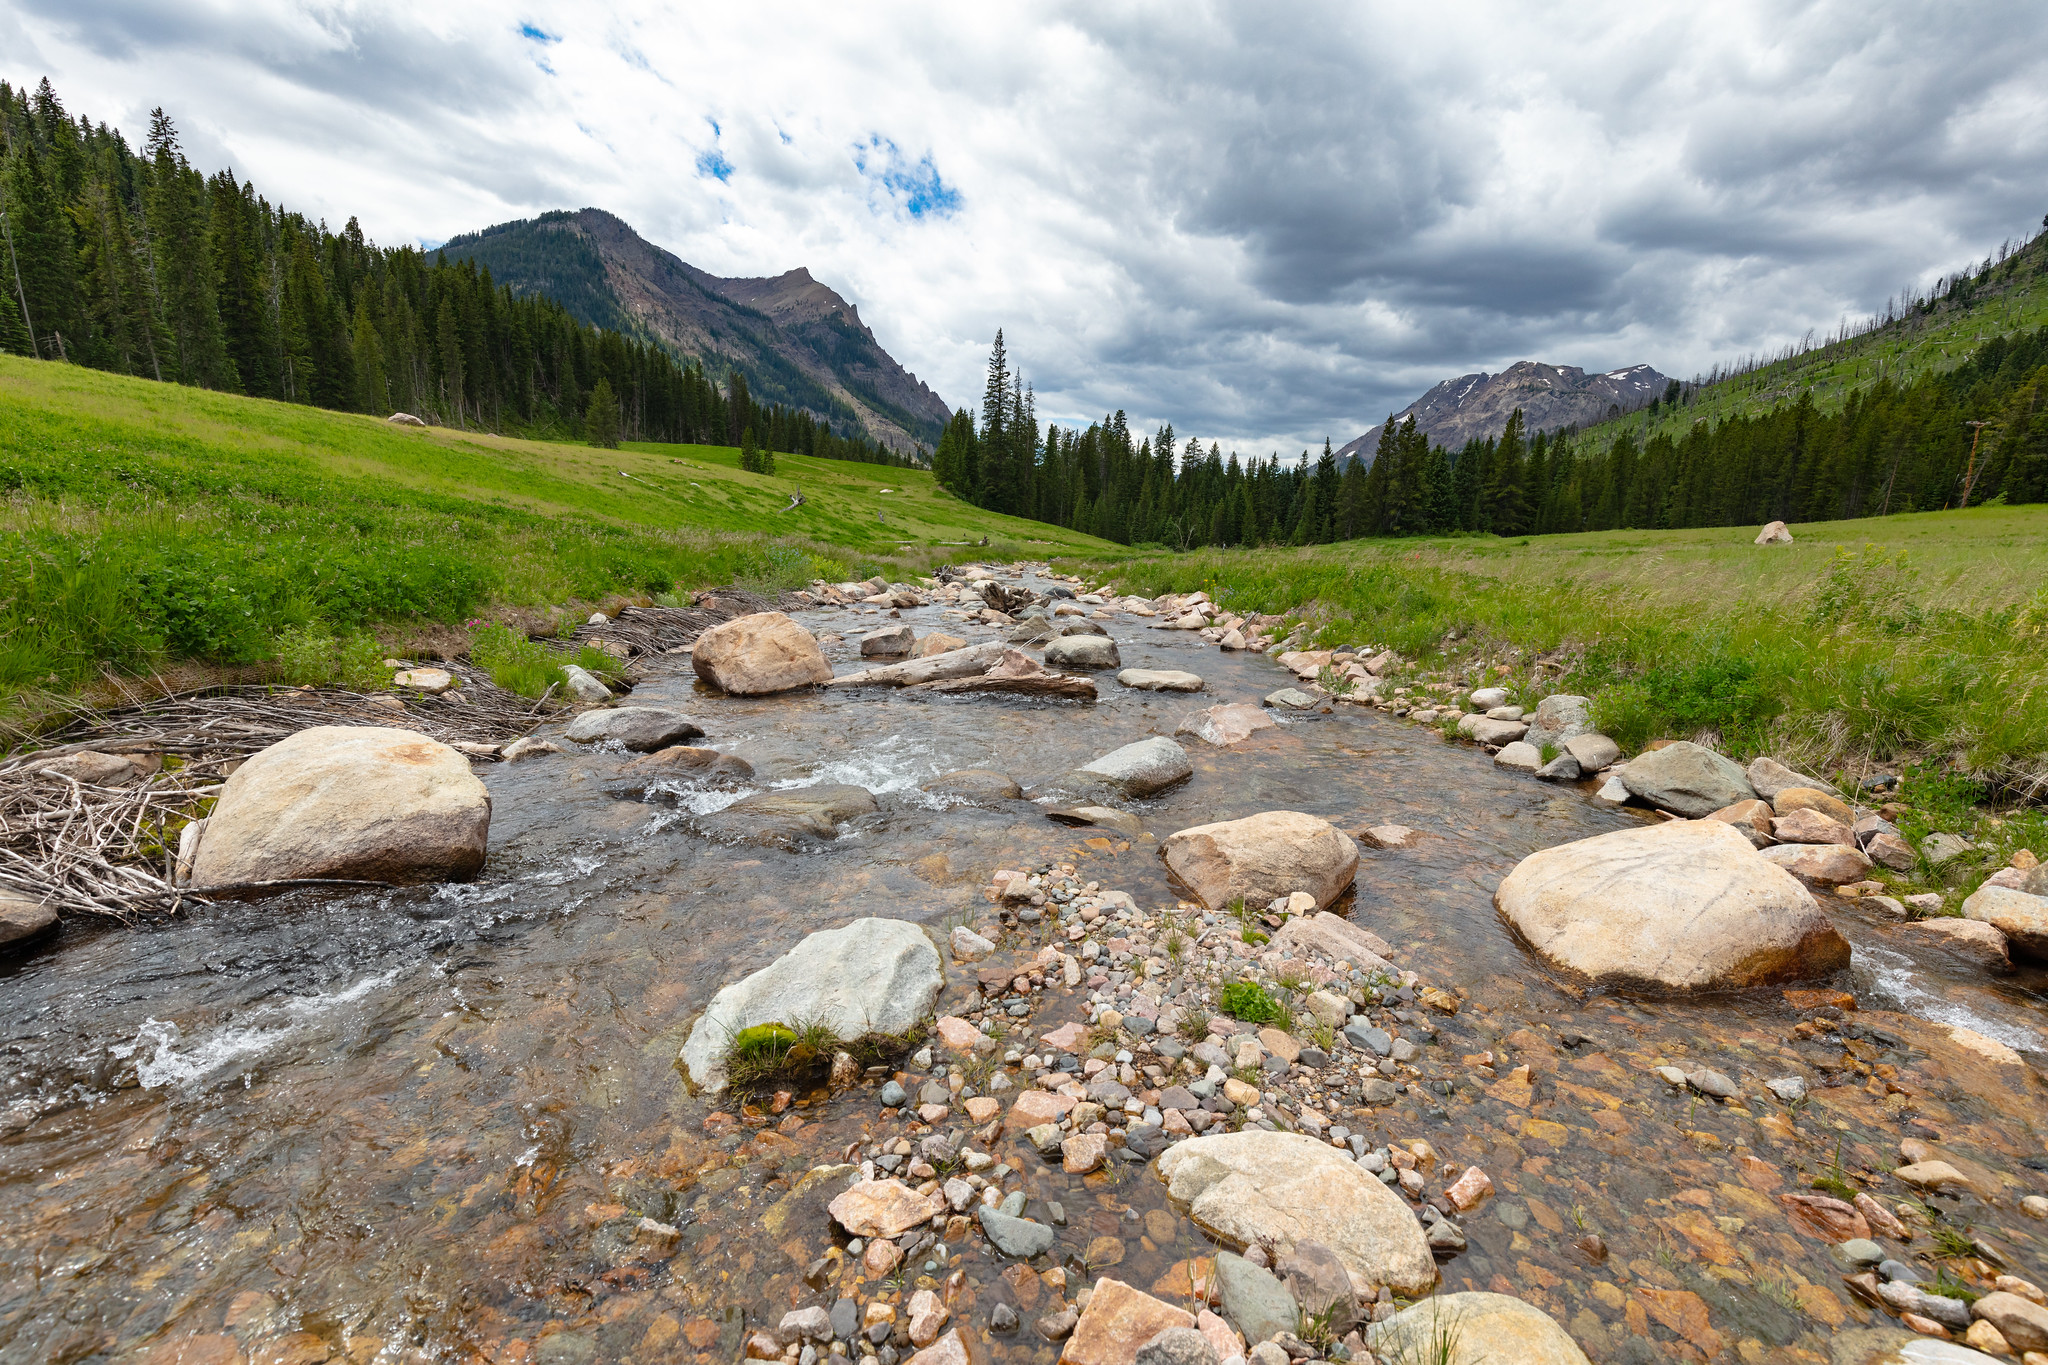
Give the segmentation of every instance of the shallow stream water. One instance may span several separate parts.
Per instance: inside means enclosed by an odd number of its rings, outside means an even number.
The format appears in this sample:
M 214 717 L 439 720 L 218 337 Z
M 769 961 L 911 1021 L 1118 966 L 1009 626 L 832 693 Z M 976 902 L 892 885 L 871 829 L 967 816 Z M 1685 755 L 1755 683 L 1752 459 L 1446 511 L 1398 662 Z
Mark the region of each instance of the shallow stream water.
M 2048 1022 L 2038 973 L 1991 978 L 1830 897 L 1827 908 L 1857 948 L 1849 988 L 1878 1041 L 1789 1041 L 1800 1014 L 1775 990 L 1693 1002 L 1621 999 L 1554 982 L 1510 939 L 1490 904 L 1498 880 L 1529 852 L 1650 818 L 1494 768 L 1479 751 L 1363 707 L 1296 717 L 1228 751 L 1188 740 L 1195 777 L 1139 810 L 1147 837 L 1057 826 L 1027 802 L 980 810 L 924 794 L 921 783 L 956 768 L 997 768 L 1029 786 L 1216 702 L 1252 700 L 1292 680 L 1278 665 L 1123 615 L 1107 623 L 1127 666 L 1187 668 L 1208 680 L 1200 697 L 1123 691 L 1107 673 L 1095 706 L 859 691 L 744 700 L 707 693 L 676 658 L 630 698 L 698 716 L 709 744 L 753 763 L 759 788 L 850 782 L 875 792 L 882 808 L 826 846 L 791 852 L 708 842 L 689 823 L 742 793 L 678 788 L 667 805 L 608 795 L 624 754 L 587 751 L 479 770 L 494 799 L 490 861 L 475 884 L 217 905 L 141 929 L 78 926 L 0 972 L 7 1135 L 0 1139 L 0 1360 L 734 1360 L 745 1328 L 819 1297 L 798 1274 L 831 1241 L 820 1215 L 778 1242 L 758 1218 L 797 1174 L 884 1135 L 871 1089 L 801 1100 L 793 1132 L 708 1131 L 674 1064 L 691 1019 L 718 987 L 766 964 L 810 932 L 872 914 L 943 926 L 980 917 L 991 872 L 1063 861 L 1148 907 L 1172 905 L 1154 839 L 1188 825 L 1285 807 L 1357 825 L 1400 822 L 1430 836 L 1416 849 L 1365 853 L 1350 914 L 1396 945 L 1399 964 L 1468 997 L 1429 1052 L 1434 1075 L 1469 1074 L 1465 1056 L 1495 1051 L 1487 1084 L 1410 1095 L 1353 1126 L 1385 1139 L 1426 1137 L 1448 1161 L 1484 1166 L 1500 1193 L 1465 1222 L 1472 1248 L 1443 1266 L 1445 1285 L 1517 1292 L 1556 1315 L 1597 1361 L 1678 1358 L 1826 1360 L 1826 1337 L 1874 1316 L 1846 1293 L 1821 1241 L 1789 1222 L 1773 1197 L 1832 1167 L 1881 1185 L 1903 1135 L 1934 1134 L 1985 1188 L 1956 1215 L 2030 1279 L 2048 1273 L 2048 1250 L 2016 1203 L 2047 1188 L 2048 1129 L 2038 1073 Z M 1027 1188 L 1068 1207 L 1060 1254 L 1074 1260 L 1115 1239 L 1118 1277 L 1146 1287 L 1204 1243 L 1149 1175 L 1066 1177 L 1029 1158 Z M 1663 1061 L 1719 1068 L 1761 1098 L 1761 1078 L 1799 1073 L 1818 1087 L 1803 1110 L 1690 1102 L 1649 1072 Z M 1052 1291 L 1001 1272 L 988 1247 L 960 1252 L 971 1283 L 955 1319 L 979 1324 L 998 1298 L 1042 1313 Z M 683 1250 L 664 1269 L 620 1261 L 604 1230 L 627 1210 L 684 1226 Z M 2023 1050 L 2023 1066 L 1998 1065 L 1947 1041 L 1959 1024 Z M 996 1357 L 1049 1362 L 1057 1350 L 1027 1333 L 988 1346 Z M 801 617 L 822 634 L 882 621 L 841 610 Z M 911 625 L 984 638 L 930 607 L 902 613 Z M 1086 1015 L 1079 996 L 1047 1002 L 1034 1027 Z M 1491 1087 L 1521 1062 L 1535 1073 L 1527 1095 Z M 851 642 L 827 649 L 842 673 L 859 664 Z M 1573 1246 L 1590 1231 L 1606 1241 L 1604 1262 Z M 974 989 L 971 974 L 953 971 L 948 1003 Z

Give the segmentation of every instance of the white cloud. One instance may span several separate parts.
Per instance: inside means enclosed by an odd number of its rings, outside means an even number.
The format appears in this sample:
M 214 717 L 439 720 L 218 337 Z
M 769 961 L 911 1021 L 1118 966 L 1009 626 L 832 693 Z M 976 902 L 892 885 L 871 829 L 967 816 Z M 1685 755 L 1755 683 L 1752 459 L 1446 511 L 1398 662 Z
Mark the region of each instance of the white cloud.
M 1681 374 L 1860 312 L 2038 222 L 2048 157 L 2048 11 L 2036 4 L 1852 3 L 1685 5 L 1144 4 L 1029 7 L 583 4 L 215 3 L 172 7 L 127 0 L 0 0 L 15 81 L 50 75 L 71 108 L 141 134 L 151 105 L 169 109 L 201 166 L 231 165 L 273 199 L 338 224 L 352 214 L 381 242 L 428 240 L 556 207 L 604 206 L 695 265 L 722 274 L 774 274 L 801 264 L 854 300 L 887 348 L 956 405 L 974 402 L 992 331 L 1002 326 L 1048 417 L 1081 421 L 1113 408 L 1252 450 L 1344 441 L 1444 376 L 1534 358 L 1604 370 L 1644 361 Z

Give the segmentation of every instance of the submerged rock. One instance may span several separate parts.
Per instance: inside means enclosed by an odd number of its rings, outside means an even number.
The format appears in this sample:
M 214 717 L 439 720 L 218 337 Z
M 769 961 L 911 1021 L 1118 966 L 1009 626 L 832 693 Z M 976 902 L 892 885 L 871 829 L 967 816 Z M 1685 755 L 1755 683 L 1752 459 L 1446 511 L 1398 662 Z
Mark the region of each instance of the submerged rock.
M 619 775 L 647 781 L 670 777 L 725 784 L 750 782 L 755 775 L 752 765 L 740 758 L 710 748 L 673 745 L 628 761 L 621 766 Z
M 226 782 L 191 864 L 195 889 L 246 882 L 308 878 L 366 880 L 405 885 L 472 878 L 485 862 L 491 798 L 460 752 L 414 731 L 379 727 L 317 726 L 298 732 L 250 757 Z
M 1419 1223 L 1402 1199 L 1341 1151 L 1307 1136 L 1252 1129 L 1182 1141 L 1157 1158 L 1157 1167 L 1172 1197 L 1201 1228 L 1236 1246 L 1258 1243 L 1286 1250 L 1303 1240 L 1322 1243 L 1359 1279 L 1412 1297 L 1435 1286 L 1437 1269 Z
M 1697 744 L 1682 741 L 1639 755 L 1624 768 L 1621 779 L 1629 792 L 1650 804 L 1697 820 L 1730 805 L 1755 798 L 1756 794 L 1742 768 L 1720 754 Z
M 1686 990 L 1739 987 L 1825 975 L 1848 965 L 1849 947 L 1799 881 L 1761 856 L 1731 824 L 1703 820 L 1674 822 L 1610 833 L 1544 850 L 1524 859 L 1503 882 L 1494 900 L 1502 916 L 1541 958 L 1598 982 Z
M 1124 687 L 1139 690 L 1193 692 L 1201 691 L 1205 683 L 1198 675 L 1184 671 L 1129 668 L 1121 671 L 1117 676 L 1118 683 Z
M 1588 1358 L 1561 1326 L 1539 1309 L 1521 1299 L 1491 1292 L 1464 1292 L 1430 1297 L 1367 1329 L 1367 1344 L 1383 1360 L 1428 1360 L 1437 1365 L 1478 1365 L 1482 1362 L 1513 1362 L 1517 1365 L 1588 1365 Z
M 943 774 L 922 784 L 921 790 L 932 794 L 949 796 L 970 804 L 991 803 L 1020 799 L 1023 794 L 1022 787 L 1006 774 L 986 769 L 965 769 Z
M 1298 812 L 1272 811 L 1230 821 L 1187 828 L 1172 834 L 1160 847 L 1170 875 L 1208 909 L 1218 911 L 1240 896 L 1249 905 L 1261 905 L 1299 890 L 1314 896 L 1317 907 L 1326 907 L 1350 888 L 1359 862 L 1356 844 L 1327 820 Z
M 725 693 L 739 695 L 769 694 L 832 681 L 832 672 L 813 634 L 781 612 L 765 612 L 737 618 L 705 630 L 696 642 L 690 658 L 696 675 Z
M 628 706 L 593 710 L 578 715 L 565 730 L 564 738 L 581 743 L 613 741 L 634 752 L 649 753 L 704 735 L 703 727 L 688 716 L 661 708 Z
M 1189 778 L 1193 770 L 1186 751 L 1171 739 L 1156 736 L 1126 745 L 1094 759 L 1077 770 L 1078 775 L 1104 783 L 1122 796 L 1135 798 L 1151 796 Z
M 822 1023 L 844 1042 L 872 1034 L 899 1036 L 930 1016 L 944 981 L 939 952 L 920 927 L 902 920 L 863 918 L 837 929 L 813 933 L 768 966 L 720 990 L 694 1026 L 680 1056 L 694 1084 L 715 1092 L 726 1087 L 724 1057 L 732 1039 L 745 1029 L 767 1023 Z
M 1240 743 L 1257 731 L 1276 728 L 1276 723 L 1258 707 L 1243 702 L 1213 706 L 1182 717 L 1176 728 L 1176 735 L 1194 737 L 1219 748 Z
M 692 824 L 702 834 L 735 842 L 790 849 L 807 842 L 832 840 L 841 824 L 878 810 L 874 796 L 864 788 L 847 785 L 822 785 L 760 792 L 712 814 L 694 817 Z

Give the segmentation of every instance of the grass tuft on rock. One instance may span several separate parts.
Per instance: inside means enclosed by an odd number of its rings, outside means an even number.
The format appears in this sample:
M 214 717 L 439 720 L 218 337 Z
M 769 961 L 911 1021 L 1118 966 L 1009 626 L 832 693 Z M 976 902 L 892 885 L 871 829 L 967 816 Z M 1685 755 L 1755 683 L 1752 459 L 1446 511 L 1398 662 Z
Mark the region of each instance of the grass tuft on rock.
M 1245 1022 L 1276 1025 L 1287 1023 L 1289 1015 L 1257 982 L 1245 980 L 1231 983 L 1223 988 L 1220 1001 L 1220 1009 L 1225 1015 Z

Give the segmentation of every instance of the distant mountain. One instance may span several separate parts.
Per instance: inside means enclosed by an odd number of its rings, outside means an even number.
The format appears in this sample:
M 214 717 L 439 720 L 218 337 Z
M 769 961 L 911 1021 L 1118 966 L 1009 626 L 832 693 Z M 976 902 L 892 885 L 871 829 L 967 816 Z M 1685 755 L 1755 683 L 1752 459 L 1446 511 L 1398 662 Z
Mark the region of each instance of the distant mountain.
M 1498 436 L 1515 407 L 1523 408 L 1528 431 L 1553 430 L 1569 425 L 1587 426 L 1608 416 L 1613 407 L 1625 413 L 1641 407 L 1663 393 L 1670 379 L 1646 364 L 1589 376 L 1580 368 L 1523 361 L 1498 374 L 1471 373 L 1438 384 L 1393 418 L 1397 426 L 1413 414 L 1419 429 L 1439 444 L 1455 449 L 1471 439 Z M 1377 425 L 1338 451 L 1339 456 L 1371 459 L 1381 431 Z
M 450 260 L 472 259 L 519 295 L 542 294 L 557 300 L 578 320 L 656 341 L 680 357 L 699 360 L 716 375 L 735 365 L 744 373 L 754 399 L 809 409 L 846 433 L 857 430 L 896 450 L 935 445 L 951 413 L 942 399 L 889 355 L 860 320 L 856 308 L 800 267 L 773 278 L 727 279 L 707 274 L 641 238 L 628 224 L 604 210 L 586 208 L 507 223 L 451 239 L 440 248 Z

